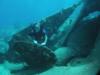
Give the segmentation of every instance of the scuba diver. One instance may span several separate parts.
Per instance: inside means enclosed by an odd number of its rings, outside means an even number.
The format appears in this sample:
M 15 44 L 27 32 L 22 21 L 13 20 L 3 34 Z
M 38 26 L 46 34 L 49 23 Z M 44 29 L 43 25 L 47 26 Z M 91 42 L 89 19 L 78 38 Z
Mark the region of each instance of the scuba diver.
M 33 43 L 42 45 L 46 45 L 48 38 L 46 31 L 43 26 L 40 25 L 40 22 L 38 25 L 38 23 L 32 27 L 34 29 L 29 33 L 29 37 L 30 35 L 33 39 L 34 37 L 33 42 Z

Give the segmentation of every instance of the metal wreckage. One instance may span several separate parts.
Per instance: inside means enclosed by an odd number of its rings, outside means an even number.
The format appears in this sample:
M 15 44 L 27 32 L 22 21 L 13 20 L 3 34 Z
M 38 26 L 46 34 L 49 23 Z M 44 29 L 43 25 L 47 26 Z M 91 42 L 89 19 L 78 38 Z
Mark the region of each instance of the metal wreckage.
M 38 23 L 31 24 L 30 26 L 20 31 L 13 35 L 12 39 L 9 42 L 9 47 L 10 45 L 9 51 L 11 50 L 15 50 L 15 52 L 17 52 L 25 62 L 30 66 L 27 66 L 31 68 L 29 69 L 33 69 L 36 72 L 41 72 L 46 70 L 52 67 L 56 62 L 56 57 L 53 53 L 54 49 L 53 44 L 55 44 L 57 42 L 56 38 L 53 38 L 51 41 L 50 37 L 51 38 L 53 34 L 57 33 L 57 30 L 64 22 L 73 12 L 78 5 L 75 5 L 69 8 L 65 9 L 64 9 L 56 14 L 53 15 L 48 17 L 44 20 L 42 20 Z M 46 44 L 45 45 L 41 45 L 42 42 L 44 42 L 42 41 L 46 39 L 45 36 L 46 35 L 48 39 L 47 40 Z M 40 26 L 40 30 L 39 32 L 35 32 L 37 31 L 35 30 L 39 28 L 35 26 L 39 24 Z M 37 40 L 38 42 L 39 43 L 35 43 L 34 40 Z
M 47 70 L 55 65 L 55 64 L 57 60 L 55 54 L 52 52 L 56 49 L 61 46 L 65 43 L 65 39 L 67 41 L 69 41 L 64 38 L 68 37 L 69 38 L 70 33 L 76 28 L 78 23 L 80 20 L 81 19 L 89 13 L 93 11 L 96 11 L 94 10 L 87 9 L 89 10 L 86 12 L 81 13 L 81 14 L 75 24 L 76 25 L 72 27 L 71 31 L 69 31 L 67 35 L 65 34 L 67 31 L 65 28 L 64 32 L 59 32 L 60 27 L 61 28 L 63 28 L 64 23 L 75 10 L 80 4 L 80 3 L 78 4 L 66 9 L 64 9 L 61 11 L 53 15 L 48 17 L 44 20 L 42 20 L 38 23 L 31 24 L 30 26 L 20 31 L 13 35 L 12 39 L 9 42 L 9 50 L 13 50 L 18 53 L 18 55 L 29 65 L 23 70 L 27 69 L 25 70 L 33 70 L 35 74 L 36 73 L 40 73 Z M 83 11 L 87 11 L 86 10 L 84 10 L 88 8 L 83 8 L 82 12 Z M 71 20 L 69 20 L 69 23 L 71 23 Z M 89 6 L 92 7 L 92 4 Z M 99 9 L 98 7 L 97 10 Z

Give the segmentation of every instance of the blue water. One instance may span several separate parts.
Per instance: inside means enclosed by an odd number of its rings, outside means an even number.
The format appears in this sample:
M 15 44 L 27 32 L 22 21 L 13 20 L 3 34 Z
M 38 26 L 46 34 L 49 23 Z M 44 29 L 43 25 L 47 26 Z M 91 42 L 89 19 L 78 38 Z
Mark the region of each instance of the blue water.
M 64 8 L 66 8 L 72 6 L 73 4 L 78 2 L 79 1 L 81 0 L 0 0 L 0 39 L 2 35 L 3 37 L 3 34 L 7 34 L 5 35 L 9 34 L 9 35 L 25 27 L 31 23 L 33 23 L 41 20 L 42 19 L 43 19 L 48 16 L 53 14 L 63 9 Z

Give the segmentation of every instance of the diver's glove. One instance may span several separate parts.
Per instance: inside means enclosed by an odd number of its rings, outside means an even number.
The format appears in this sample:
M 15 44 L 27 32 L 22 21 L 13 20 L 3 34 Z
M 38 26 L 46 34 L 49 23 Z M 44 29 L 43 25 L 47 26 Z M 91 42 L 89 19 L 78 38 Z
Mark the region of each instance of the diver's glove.
M 34 71 L 38 72 L 42 72 L 52 67 L 56 62 L 56 57 L 52 50 L 51 50 L 48 48 L 44 46 L 34 44 L 26 42 L 17 42 L 13 44 L 14 51 L 15 49 L 18 54 L 19 52 L 19 54 L 24 60 Z

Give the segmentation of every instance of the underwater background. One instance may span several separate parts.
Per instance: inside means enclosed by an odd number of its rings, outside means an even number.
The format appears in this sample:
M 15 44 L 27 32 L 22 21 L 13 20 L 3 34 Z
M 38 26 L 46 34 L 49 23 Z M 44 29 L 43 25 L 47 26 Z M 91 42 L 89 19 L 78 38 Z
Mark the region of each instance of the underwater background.
M 100 5 L 99 0 L 48 0 L 0 0 L 0 75 L 97 75 L 98 70 L 100 72 L 100 42 Z M 40 34 L 37 26 L 35 30 L 35 25 L 38 26 L 40 25 Z M 42 32 L 42 26 L 42 24 L 44 28 Z M 64 62 L 60 61 L 62 60 L 66 60 Z

